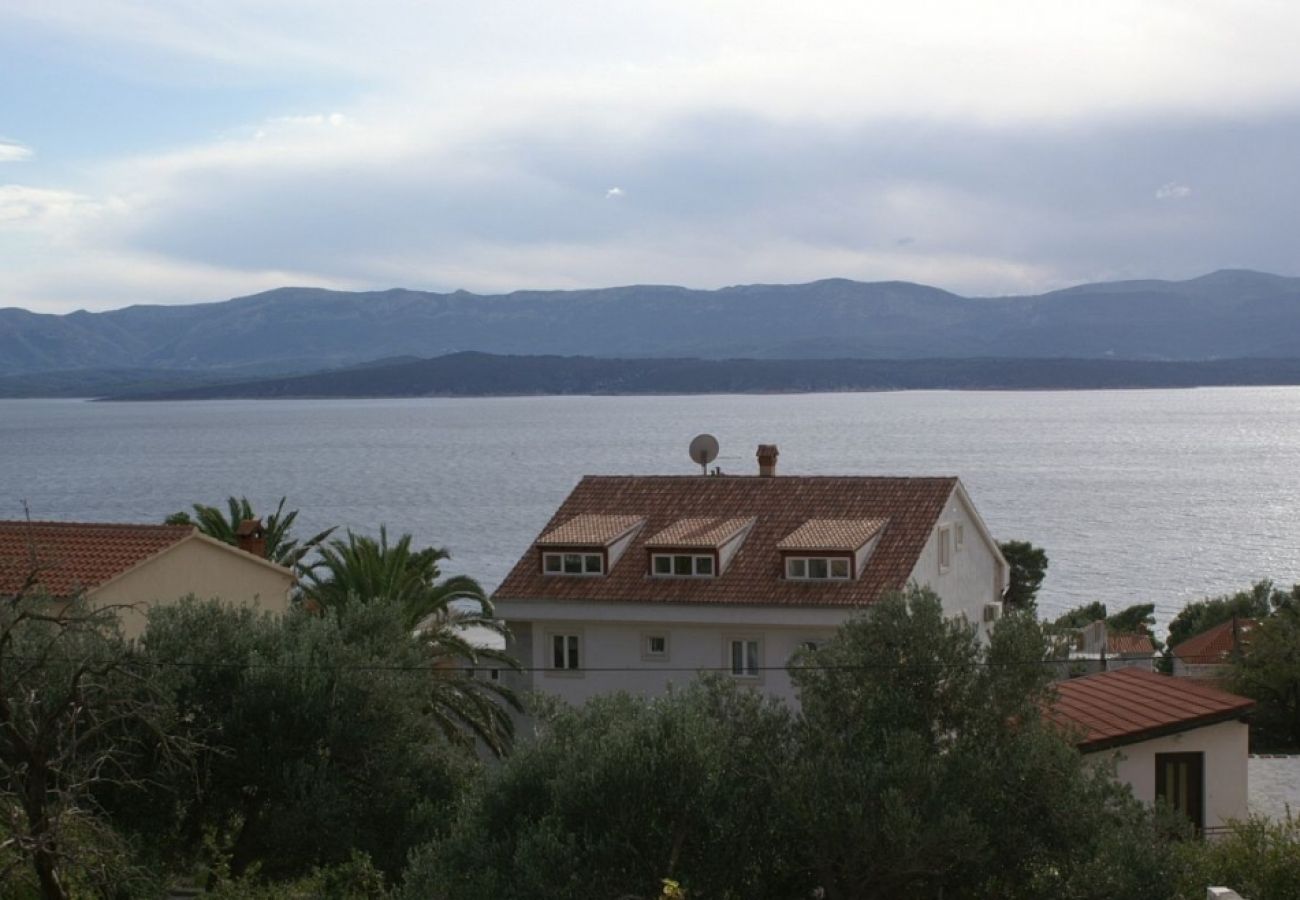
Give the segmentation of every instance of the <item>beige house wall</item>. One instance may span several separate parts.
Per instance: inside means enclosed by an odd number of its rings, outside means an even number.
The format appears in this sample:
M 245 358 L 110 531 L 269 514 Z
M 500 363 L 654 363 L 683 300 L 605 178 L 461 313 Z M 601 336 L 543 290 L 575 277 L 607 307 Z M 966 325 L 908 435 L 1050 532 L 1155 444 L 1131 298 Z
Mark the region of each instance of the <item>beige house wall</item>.
M 216 598 L 228 603 L 255 606 L 278 614 L 288 608 L 292 576 L 288 571 L 265 563 L 240 551 L 197 538 L 183 541 L 87 595 L 89 601 L 96 606 L 115 604 L 134 604 L 135 608 L 119 614 L 124 634 L 131 638 L 139 636 L 145 627 L 147 607 L 163 604 L 171 604 L 191 594 L 201 599 Z
M 1210 828 L 1222 827 L 1229 819 L 1244 819 L 1247 814 L 1248 788 L 1248 726 L 1242 722 L 1230 721 L 1091 754 L 1089 758 L 1116 762 L 1116 776 L 1120 782 L 1128 784 L 1137 798 L 1147 803 L 1155 802 L 1155 757 L 1157 753 L 1202 752 L 1204 756 L 1205 827 Z

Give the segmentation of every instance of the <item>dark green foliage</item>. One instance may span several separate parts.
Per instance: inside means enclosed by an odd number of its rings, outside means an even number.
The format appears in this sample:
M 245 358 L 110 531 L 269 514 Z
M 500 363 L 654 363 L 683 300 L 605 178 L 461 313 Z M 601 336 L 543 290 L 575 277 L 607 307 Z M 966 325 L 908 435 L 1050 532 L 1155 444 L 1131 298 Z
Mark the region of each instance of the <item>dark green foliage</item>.
M 1204 599 L 1187 604 L 1169 624 L 1168 645 L 1173 647 L 1234 617 L 1256 619 L 1268 616 L 1272 607 L 1271 598 L 1279 592 L 1269 579 L 1254 583 L 1251 588 L 1228 595 Z
M 821 889 L 828 900 L 908 897 L 983 900 L 1105 900 L 1112 897 L 1170 898 L 1171 848 L 1151 816 L 1099 766 L 1089 765 L 1039 713 L 1050 692 L 1043 665 L 1046 641 L 1033 616 L 1015 613 L 1001 621 L 990 647 L 980 647 L 973 628 L 944 618 L 935 595 L 918 590 L 874 606 L 871 615 L 846 624 L 826 647 L 801 657 L 792 674 L 802 696 L 802 712 L 795 718 L 724 681 L 707 681 L 654 701 L 614 694 L 550 713 L 537 740 L 522 747 L 465 804 L 446 836 L 413 856 L 402 898 L 487 898 L 652 897 L 664 876 L 678 880 L 691 898 L 799 898 Z
M 1004 596 L 1005 603 L 1012 610 L 1031 611 L 1036 610 L 1036 596 L 1045 577 L 1049 564 L 1046 552 L 1026 541 L 1010 541 L 1000 543 L 999 547 L 1010 568 L 1008 587 Z
M 439 564 L 450 557 L 445 549 L 433 547 L 412 551 L 412 537 L 407 533 L 390 545 L 385 528 L 381 527 L 379 540 L 347 532 L 347 540 L 335 539 L 320 547 L 320 561 L 308 575 L 303 588 L 307 607 L 339 611 L 351 605 L 378 603 L 387 606 L 409 630 L 417 630 L 440 666 L 454 667 L 463 664 L 517 669 L 516 661 L 502 650 L 472 645 L 465 634 L 495 634 L 504 639 L 508 632 L 503 622 L 494 617 L 492 605 L 479 583 L 464 575 L 443 578 Z M 515 732 L 509 710 L 521 710 L 515 694 L 502 682 L 460 679 L 437 696 L 430 710 L 450 739 L 467 731 L 499 756 L 509 748 Z
M 1099 600 L 1073 608 L 1060 616 L 1052 624 L 1059 628 L 1081 628 L 1100 620 L 1105 620 L 1109 617 L 1106 605 Z
M 1228 834 L 1211 841 L 1186 843 L 1178 851 L 1177 897 L 1198 899 L 1205 896 L 1205 887 L 1211 885 L 1229 886 L 1248 900 L 1292 900 L 1300 896 L 1300 822 L 1294 819 L 1278 822 L 1259 817 L 1253 817 L 1244 822 L 1237 823 Z
M 105 896 L 148 884 L 149 878 L 135 866 L 130 848 L 113 827 L 98 801 L 98 791 L 111 790 L 127 796 L 142 793 L 151 777 L 175 773 L 185 765 L 189 743 L 174 736 L 180 731 L 163 676 L 136 660 L 117 629 L 117 607 L 91 609 L 83 602 L 58 603 L 40 595 L 0 599 L 0 896 L 16 896 L 26 889 L 47 900 L 94 894 Z
M 1108 829 L 1119 829 L 1132 841 L 1147 821 L 1134 802 L 1091 766 L 1038 714 L 1048 695 L 1044 634 L 1030 615 L 1013 615 L 1001 621 L 990 647 L 982 650 L 969 626 L 945 618 L 933 593 L 915 591 L 875 606 L 872 615 L 848 623 L 808 668 L 794 672 L 803 704 L 796 766 L 787 782 L 798 833 L 818 836 L 802 844 L 827 898 L 893 897 L 1000 898 L 1113 895 L 1089 892 L 1084 871 L 1100 852 Z
M 1150 634 L 1155 625 L 1154 603 L 1132 605 L 1111 616 L 1106 617 L 1106 622 L 1109 630 L 1114 633 L 1137 634 Z
M 782 775 L 791 765 L 790 718 L 785 708 L 723 680 L 708 680 L 654 701 L 618 694 L 595 698 L 579 709 L 555 706 L 545 715 L 540 738 L 521 746 L 465 805 L 444 840 L 416 854 L 400 896 L 414 900 L 512 900 L 658 896 L 661 878 L 678 879 L 691 897 L 779 899 L 806 896 L 812 885 L 799 863 L 779 798 Z
M 1300 605 L 1287 595 L 1281 595 L 1276 610 L 1251 630 L 1245 651 L 1234 662 L 1231 678 L 1232 690 L 1258 701 L 1251 728 L 1252 750 L 1300 750 Z
M 476 764 L 448 743 L 430 709 L 443 686 L 466 680 L 460 673 L 434 670 L 435 656 L 404 627 L 398 608 L 388 603 L 359 604 L 318 617 L 298 610 L 278 619 L 246 609 L 189 601 L 152 610 L 142 642 L 146 655 L 176 672 L 176 702 L 181 715 L 212 749 L 200 755 L 196 781 L 171 785 L 174 795 L 161 794 L 154 809 L 119 808 L 119 817 L 179 858 L 196 858 L 207 841 L 228 852 L 231 872 L 238 877 L 255 864 L 266 878 L 300 877 L 317 866 L 340 865 L 359 849 L 387 873 L 398 871 L 411 847 L 432 837 L 446 818 L 457 790 Z

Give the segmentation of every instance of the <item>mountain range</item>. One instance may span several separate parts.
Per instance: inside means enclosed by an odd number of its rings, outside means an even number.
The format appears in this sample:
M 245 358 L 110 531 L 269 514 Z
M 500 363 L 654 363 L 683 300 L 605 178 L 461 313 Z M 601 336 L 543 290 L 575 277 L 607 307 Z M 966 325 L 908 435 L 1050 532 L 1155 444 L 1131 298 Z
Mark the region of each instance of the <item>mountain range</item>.
M 284 288 L 221 302 L 172 306 L 134 306 L 106 312 L 48 315 L 15 308 L 0 309 L 0 395 L 137 392 L 284 376 L 472 351 L 497 355 L 786 360 L 1051 359 L 1055 358 L 1172 361 L 1300 358 L 1300 279 L 1243 270 L 1225 270 L 1185 281 L 1142 280 L 1089 284 L 1033 296 L 965 297 L 921 284 L 830 279 L 799 285 L 746 285 L 707 291 L 668 286 L 634 286 L 572 291 L 523 291 L 501 295 L 409 291 L 344 292 L 310 288 Z

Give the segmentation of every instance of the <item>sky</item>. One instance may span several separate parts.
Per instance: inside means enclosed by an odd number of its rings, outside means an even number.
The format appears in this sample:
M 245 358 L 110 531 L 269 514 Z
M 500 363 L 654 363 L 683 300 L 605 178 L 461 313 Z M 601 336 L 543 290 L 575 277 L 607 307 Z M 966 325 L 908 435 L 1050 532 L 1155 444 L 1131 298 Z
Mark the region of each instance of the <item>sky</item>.
M 286 285 L 497 292 L 653 283 L 701 287 L 832 278 L 919 281 L 973 296 L 1032 293 L 1100 279 L 1190 277 L 1233 266 L 1299 275 L 1300 164 L 1300 5 L 1282 0 L 911 0 L 907 3 L 728 0 L 444 2 L 440 0 L 0 0 L 0 304 L 51 313 L 217 300 Z

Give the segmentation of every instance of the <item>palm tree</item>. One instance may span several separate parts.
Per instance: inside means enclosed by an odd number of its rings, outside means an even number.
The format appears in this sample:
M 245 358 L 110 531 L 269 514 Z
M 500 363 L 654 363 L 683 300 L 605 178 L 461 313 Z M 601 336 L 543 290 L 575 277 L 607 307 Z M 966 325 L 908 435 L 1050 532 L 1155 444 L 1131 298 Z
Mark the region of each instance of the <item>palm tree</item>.
M 290 537 L 290 530 L 298 515 L 298 510 L 284 511 L 287 497 L 282 497 L 275 511 L 264 522 L 267 559 L 301 573 L 303 559 L 329 537 L 337 528 L 331 527 L 302 542 Z M 193 513 L 179 512 L 166 517 L 165 524 L 186 524 L 196 526 L 200 532 L 224 543 L 238 546 L 236 532 L 243 521 L 257 518 L 251 504 L 246 497 L 231 497 L 227 499 L 228 515 L 216 507 L 193 503 Z
M 440 562 L 450 558 L 446 549 L 433 547 L 412 551 L 412 536 L 406 533 L 390 545 L 386 528 L 381 526 L 378 540 L 348 531 L 346 539 L 335 539 L 319 547 L 320 561 L 307 573 L 303 582 L 304 601 L 322 610 L 338 609 L 350 603 L 389 602 L 398 607 L 413 637 L 428 649 L 433 680 L 429 711 L 450 740 L 463 742 L 467 731 L 478 738 L 496 755 L 504 754 L 513 740 L 513 722 L 508 711 L 522 708 L 513 690 L 497 680 L 475 678 L 477 672 L 503 669 L 519 670 L 518 663 L 502 650 L 480 646 L 468 638 L 474 631 L 490 633 L 504 639 L 509 635 L 505 624 L 494 617 L 493 606 L 478 581 L 463 575 L 441 578 Z

